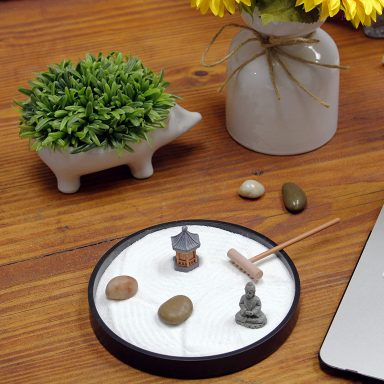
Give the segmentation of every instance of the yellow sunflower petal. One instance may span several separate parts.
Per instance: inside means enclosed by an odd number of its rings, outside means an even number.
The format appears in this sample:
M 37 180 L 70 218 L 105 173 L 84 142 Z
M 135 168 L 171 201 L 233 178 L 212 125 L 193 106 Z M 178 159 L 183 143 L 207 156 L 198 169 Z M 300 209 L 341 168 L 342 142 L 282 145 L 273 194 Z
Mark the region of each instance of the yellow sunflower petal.
M 341 1 L 339 0 L 329 0 L 328 2 L 329 12 L 331 17 L 332 17 L 337 14 L 340 10 L 341 5 Z
M 320 20 L 324 20 L 329 17 L 330 17 L 330 11 L 327 3 L 323 3 L 321 7 Z
M 232 14 L 236 11 L 236 3 L 239 4 L 251 5 L 251 0 L 190 0 L 191 7 L 198 9 L 201 13 L 205 14 L 209 9 L 216 16 L 223 17 L 226 11 Z
M 236 7 L 235 1 L 233 0 L 224 0 L 224 6 L 228 11 L 228 12 L 232 14 L 235 13 Z
M 208 0 L 191 0 L 191 5 L 193 8 L 197 8 L 203 14 L 205 14 L 208 10 L 210 5 L 210 1 Z
M 380 3 L 379 1 L 374 1 L 373 3 L 373 7 L 377 14 L 381 15 L 382 13 L 383 7 Z M 383 0 L 383 4 L 384 2 L 384 0 Z

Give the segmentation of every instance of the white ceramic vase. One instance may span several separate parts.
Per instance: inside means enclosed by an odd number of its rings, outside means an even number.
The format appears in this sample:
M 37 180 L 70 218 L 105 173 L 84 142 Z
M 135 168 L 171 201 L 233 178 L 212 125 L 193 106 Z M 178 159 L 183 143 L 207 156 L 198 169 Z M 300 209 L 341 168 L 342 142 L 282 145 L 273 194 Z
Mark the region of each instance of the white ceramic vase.
M 226 124 L 228 132 L 237 142 L 250 149 L 258 152 L 275 155 L 287 155 L 303 153 L 316 149 L 330 140 L 336 133 L 338 118 L 339 80 L 339 69 L 325 67 L 299 62 L 281 55 L 281 60 L 285 63 L 294 77 L 298 79 L 303 86 L 331 106 L 327 109 L 292 81 L 278 62 L 273 61 L 273 70 L 275 74 L 275 80 L 281 96 L 279 101 L 272 83 L 266 55 L 262 55 L 249 63 L 234 75 L 227 85 L 226 112 Z M 339 65 L 339 54 L 335 43 L 327 33 L 319 28 L 322 22 L 310 24 L 285 22 L 262 25 L 258 15 L 251 16 L 243 12 L 243 18 L 246 23 L 264 35 L 272 36 L 306 36 L 312 32 L 311 38 L 318 39 L 318 43 L 300 44 L 282 47 L 284 51 L 304 59 L 324 64 Z M 236 68 L 262 49 L 259 41 L 245 44 L 228 62 L 228 75 L 232 73 Z M 251 31 L 242 29 L 232 41 L 231 50 L 253 35 Z

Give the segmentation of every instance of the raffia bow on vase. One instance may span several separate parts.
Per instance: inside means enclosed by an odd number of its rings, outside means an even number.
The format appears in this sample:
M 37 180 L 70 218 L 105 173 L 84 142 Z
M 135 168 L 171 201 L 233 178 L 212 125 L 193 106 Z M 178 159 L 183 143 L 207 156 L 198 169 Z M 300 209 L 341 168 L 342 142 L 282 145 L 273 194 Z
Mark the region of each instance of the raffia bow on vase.
M 236 73 L 240 72 L 246 65 L 261 56 L 266 55 L 270 77 L 275 92 L 278 99 L 281 100 L 279 89 L 276 82 L 273 63 L 278 62 L 290 80 L 294 83 L 307 94 L 323 106 L 329 109 L 330 105 L 305 87 L 300 80 L 295 77 L 281 57 L 284 56 L 299 62 L 322 67 L 336 69 L 348 69 L 348 66 L 342 66 L 334 64 L 327 64 L 305 59 L 287 52 L 282 47 L 304 44 L 320 43 L 318 39 L 311 38 L 312 33 L 304 37 L 286 36 L 271 36 L 263 34 L 251 27 L 234 23 L 230 23 L 225 25 L 215 34 L 202 55 L 201 63 L 206 67 L 213 67 L 225 62 L 233 56 L 244 46 L 252 42 L 258 41 L 262 47 L 261 51 L 256 53 L 246 60 L 231 72 L 219 89 L 219 93 L 223 90 Z M 206 58 L 211 48 L 226 28 L 236 28 L 251 31 L 254 36 L 247 39 L 238 45 L 222 58 L 212 63 L 207 63 Z

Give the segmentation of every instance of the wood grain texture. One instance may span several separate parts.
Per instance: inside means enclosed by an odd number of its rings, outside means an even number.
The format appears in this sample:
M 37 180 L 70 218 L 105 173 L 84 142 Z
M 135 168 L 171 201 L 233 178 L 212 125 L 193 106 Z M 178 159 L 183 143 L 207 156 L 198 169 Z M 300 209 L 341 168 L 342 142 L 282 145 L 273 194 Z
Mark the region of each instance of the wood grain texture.
M 179 381 L 149 375 L 123 364 L 110 355 L 98 342 L 90 325 L 87 300 L 87 285 L 91 271 L 102 254 L 120 239 L 140 229 L 166 221 L 196 218 L 223 220 L 254 228 L 279 243 L 335 217 L 341 217 L 341 224 L 289 247 L 289 252 L 299 271 L 302 283 L 302 294 L 299 319 L 293 333 L 279 350 L 257 365 L 236 374 L 204 381 L 235 384 L 345 382 L 320 371 L 317 356 L 320 345 L 367 236 L 384 201 L 384 144 L 383 67 L 380 60 L 384 52 L 384 41 L 367 39 L 362 33 L 345 26 L 326 23 L 323 28 L 334 38 L 339 48 L 342 64 L 349 65 L 351 70 L 341 72 L 339 128 L 331 142 L 314 152 L 297 156 L 268 156 L 248 151 L 231 140 L 225 129 L 224 95 L 215 92 L 225 75 L 225 66 L 206 69 L 199 65 L 200 57 L 210 38 L 224 22 L 241 20 L 236 16 L 222 19 L 200 15 L 189 7 L 189 1 L 97 0 L 24 0 L 0 2 L 0 130 L 4 143 L 0 157 L 0 377 L 1 383 L 170 383 Z M 188 109 L 201 112 L 204 120 L 193 129 L 154 155 L 155 175 L 146 181 L 133 180 L 127 168 L 120 167 L 83 177 L 80 191 L 72 196 L 57 192 L 55 177 L 18 136 L 18 113 L 12 102 L 19 97 L 16 87 L 24 85 L 35 73 L 64 58 L 78 59 L 88 52 L 106 52 L 118 50 L 139 56 L 145 64 L 157 71 L 164 68 L 170 91 L 182 97 L 181 104 Z M 281 198 L 281 184 L 286 181 L 297 182 L 308 194 L 308 208 L 298 216 L 285 211 Z M 237 189 L 243 179 L 254 177 L 265 185 L 267 192 L 259 201 L 247 201 L 237 196 Z M 231 38 L 229 33 L 217 43 L 214 54 L 219 57 L 225 53 Z

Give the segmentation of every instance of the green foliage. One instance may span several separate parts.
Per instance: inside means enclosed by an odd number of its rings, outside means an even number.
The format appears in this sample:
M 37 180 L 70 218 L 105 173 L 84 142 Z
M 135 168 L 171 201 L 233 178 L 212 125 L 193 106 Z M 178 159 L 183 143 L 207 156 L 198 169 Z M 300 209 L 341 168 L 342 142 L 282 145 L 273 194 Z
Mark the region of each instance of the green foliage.
M 295 7 L 296 1 L 294 0 L 252 0 L 251 5 L 247 6 L 241 3 L 241 9 L 252 16 L 255 8 L 257 8 L 263 24 L 267 24 L 270 22 L 293 22 L 312 23 L 318 21 L 320 15 L 319 10 L 316 6 L 313 10 L 306 12 L 302 6 Z
M 239 6 L 240 10 L 245 12 L 252 16 L 253 16 L 253 13 L 256 6 L 256 1 L 252 0 L 250 6 L 245 5 L 244 3 L 240 3 Z
M 163 78 L 163 73 L 156 74 L 144 66 L 138 58 L 128 56 L 124 57 L 121 53 L 113 52 L 106 56 L 100 53 L 97 57 L 89 54 L 75 65 L 66 59 L 57 65 L 50 65 L 47 72 L 38 73 L 35 79 L 29 82 L 31 89 L 19 88 L 20 92 L 28 96 L 27 101 L 17 101 L 16 104 L 21 108 L 20 125 L 20 137 L 30 139 L 32 148 L 38 150 L 47 147 L 52 149 L 61 148 L 71 148 L 73 153 L 87 151 L 95 147 L 112 148 L 119 150 L 132 150 L 130 145 L 148 139 L 148 134 L 155 129 L 164 127 L 170 108 L 175 105 L 175 96 L 164 92 L 168 84 Z

